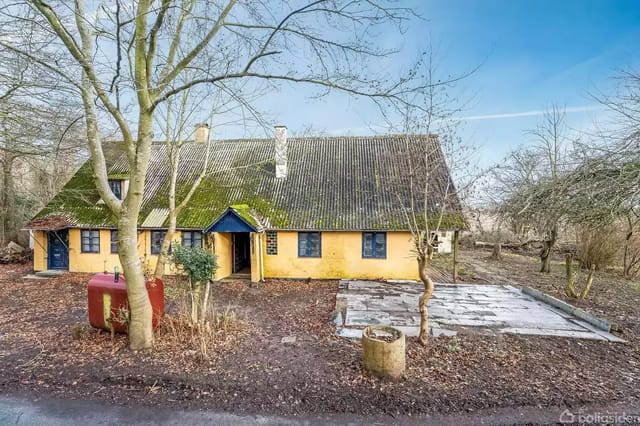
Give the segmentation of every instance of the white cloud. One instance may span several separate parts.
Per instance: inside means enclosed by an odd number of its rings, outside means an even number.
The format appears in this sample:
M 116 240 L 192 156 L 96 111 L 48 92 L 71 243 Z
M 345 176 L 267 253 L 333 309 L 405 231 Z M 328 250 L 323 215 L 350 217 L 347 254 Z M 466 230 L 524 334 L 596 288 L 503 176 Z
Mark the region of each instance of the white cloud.
M 461 120 L 465 120 L 469 121 L 478 120 L 486 120 L 499 119 L 523 117 L 540 116 L 547 112 L 544 110 L 533 110 L 529 111 L 517 112 L 483 115 L 477 115 L 458 118 Z M 602 110 L 606 108 L 602 105 L 589 105 L 587 106 L 582 106 L 568 107 L 564 109 L 566 113 L 572 113 Z

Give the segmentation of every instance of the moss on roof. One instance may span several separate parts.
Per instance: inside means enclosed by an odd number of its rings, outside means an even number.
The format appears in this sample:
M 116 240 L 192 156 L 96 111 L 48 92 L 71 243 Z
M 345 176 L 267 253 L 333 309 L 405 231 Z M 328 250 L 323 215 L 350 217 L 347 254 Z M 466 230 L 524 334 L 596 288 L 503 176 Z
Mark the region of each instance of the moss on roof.
M 444 213 L 441 218 L 439 213 L 430 213 L 427 217 L 427 226 L 425 226 L 424 215 L 417 215 L 415 221 L 419 229 L 441 229 L 460 230 L 465 229 L 467 225 L 463 216 L 459 214 L 451 213 Z M 373 230 L 377 229 L 382 230 L 409 229 L 406 218 L 400 218 L 402 219 L 391 222 L 382 222 L 378 225 L 371 228 Z M 414 228 L 416 225 L 412 225 Z
M 242 180 L 241 184 L 231 184 L 225 185 L 223 181 L 207 175 L 202 181 L 186 207 L 178 214 L 177 221 L 180 227 L 191 228 L 204 228 L 223 213 L 228 207 L 232 207 L 242 217 L 254 226 L 258 226 L 253 213 L 268 219 L 269 225 L 277 227 L 287 227 L 287 213 L 282 209 L 277 208 L 272 201 L 261 196 L 257 189 L 257 182 L 252 179 Z M 183 182 L 177 186 L 176 193 L 177 200 L 183 200 L 191 186 L 191 182 Z M 164 200 L 164 195 L 154 199 L 153 204 L 159 207 L 169 205 Z
M 44 218 L 49 215 L 62 214 L 69 219 L 70 223 L 77 226 L 85 226 L 108 227 L 116 226 L 117 222 L 116 218 L 104 203 L 103 204 L 94 183 L 93 172 L 90 162 L 88 160 L 69 181 L 59 193 L 41 210 L 36 215 L 34 219 Z
M 311 138 L 290 138 L 288 149 L 289 162 L 287 178 L 275 178 L 274 143 L 273 139 L 259 139 L 215 141 L 210 160 L 208 173 L 194 193 L 192 199 L 177 217 L 178 228 L 205 229 L 231 205 L 241 217 L 255 226 L 258 222 L 266 229 L 317 230 L 408 230 L 405 214 L 397 197 L 407 197 L 405 176 L 397 172 L 404 169 L 403 150 L 437 145 L 437 139 L 426 135 L 397 135 L 390 136 Z M 60 192 L 35 218 L 40 218 L 50 214 L 59 214 L 73 219 L 78 226 L 115 226 L 116 220 L 101 200 L 94 185 L 91 167 L 88 161 Z M 169 171 L 165 144 L 153 144 L 143 202 L 138 223 L 142 223 L 153 209 L 168 208 Z M 176 195 L 178 204 L 184 198 L 202 168 L 206 147 L 195 144 L 186 144 L 182 151 Z M 448 172 L 443 157 L 434 159 L 434 164 L 441 162 L 430 186 L 429 209 L 436 210 L 442 201 L 441 191 Z M 465 225 L 458 199 L 454 199 L 442 220 L 441 228 L 462 229 Z M 119 151 L 120 155 L 109 169 L 109 178 L 126 179 L 128 167 L 127 155 Z
M 108 175 L 108 179 L 120 180 L 124 180 L 129 179 L 129 174 L 127 173 L 109 173 Z
M 260 227 L 257 221 L 252 214 L 251 209 L 247 204 L 237 204 L 229 207 L 232 209 L 244 220 L 251 225 L 256 229 Z

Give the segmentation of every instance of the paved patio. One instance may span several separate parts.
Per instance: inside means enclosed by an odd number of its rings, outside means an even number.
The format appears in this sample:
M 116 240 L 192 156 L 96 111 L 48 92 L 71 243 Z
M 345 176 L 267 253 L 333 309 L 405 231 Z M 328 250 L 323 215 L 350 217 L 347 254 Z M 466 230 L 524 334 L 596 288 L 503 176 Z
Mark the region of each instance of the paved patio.
M 518 288 L 507 285 L 473 285 L 436 283 L 433 296 L 429 303 L 431 335 L 453 335 L 462 330 L 492 334 L 507 333 L 553 336 L 616 341 L 623 341 L 617 337 L 554 307 L 525 294 Z M 417 303 L 423 291 L 422 283 L 404 282 L 385 283 L 372 281 L 341 280 L 336 302 L 338 334 L 347 337 L 361 337 L 361 329 L 369 325 L 382 324 L 392 325 L 402 330 L 409 336 L 418 336 L 420 317 Z

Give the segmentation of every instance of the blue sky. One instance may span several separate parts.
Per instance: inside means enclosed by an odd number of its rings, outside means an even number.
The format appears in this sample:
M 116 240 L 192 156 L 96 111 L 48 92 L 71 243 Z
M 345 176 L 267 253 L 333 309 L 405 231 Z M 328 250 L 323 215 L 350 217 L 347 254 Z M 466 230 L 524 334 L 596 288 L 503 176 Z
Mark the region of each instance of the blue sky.
M 606 112 L 592 99 L 592 94 L 609 91 L 614 83 L 612 77 L 621 69 L 638 66 L 640 50 L 640 2 L 604 0 L 596 1 L 514 1 L 434 1 L 424 5 L 424 14 L 431 18 L 422 33 L 442 42 L 450 56 L 447 64 L 453 67 L 482 63 L 480 69 L 464 83 L 472 97 L 468 109 L 463 115 L 469 117 L 462 131 L 462 136 L 482 146 L 482 162 L 487 163 L 497 161 L 512 147 L 531 142 L 525 131 L 534 127 L 540 118 L 537 114 L 553 103 L 566 106 L 568 125 L 577 130 L 586 130 L 593 125 L 593 121 L 603 119 Z
M 415 0 L 406 2 L 423 16 L 425 20 L 413 22 L 403 38 L 391 38 L 387 42 L 400 44 L 403 53 L 394 65 L 401 67 L 415 59 L 417 51 L 431 45 L 435 49 L 441 69 L 452 74 L 464 73 L 480 65 L 479 69 L 470 77 L 463 81 L 453 94 L 464 101 L 465 109 L 460 115 L 466 119 L 459 133 L 465 140 L 480 147 L 479 161 L 483 167 L 500 160 L 508 150 L 531 141 L 525 130 L 534 128 L 543 110 L 554 103 L 566 107 L 568 125 L 575 129 L 589 129 L 594 121 L 603 119 L 606 112 L 592 99 L 591 94 L 610 90 L 617 70 L 640 66 L 640 1 L 596 0 L 512 1 L 494 0 L 439 0 L 425 1 Z M 305 89 L 284 90 L 274 97 L 286 96 L 286 101 L 271 110 L 276 120 L 287 125 L 294 132 L 307 125 L 334 134 L 369 134 L 378 121 L 374 107 L 367 102 L 336 95 L 318 101 L 304 98 Z

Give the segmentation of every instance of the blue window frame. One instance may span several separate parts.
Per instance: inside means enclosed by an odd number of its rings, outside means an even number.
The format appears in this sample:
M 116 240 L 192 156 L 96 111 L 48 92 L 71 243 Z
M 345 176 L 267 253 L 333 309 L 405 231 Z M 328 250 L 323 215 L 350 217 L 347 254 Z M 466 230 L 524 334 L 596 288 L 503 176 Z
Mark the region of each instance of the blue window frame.
M 110 239 L 110 250 L 112 254 L 117 254 L 118 252 L 118 231 L 116 230 L 111 230 Z
M 386 232 L 362 232 L 362 258 L 386 258 Z
M 100 230 L 81 230 L 81 253 L 100 253 Z
M 118 199 L 122 199 L 122 181 L 120 180 L 109 180 L 109 185 L 113 193 Z
M 160 254 L 161 250 L 162 242 L 166 233 L 166 231 L 151 231 L 151 254 Z
M 321 257 L 321 232 L 298 232 L 298 257 Z
M 192 248 L 202 248 L 202 233 L 198 231 L 182 231 L 182 246 Z

